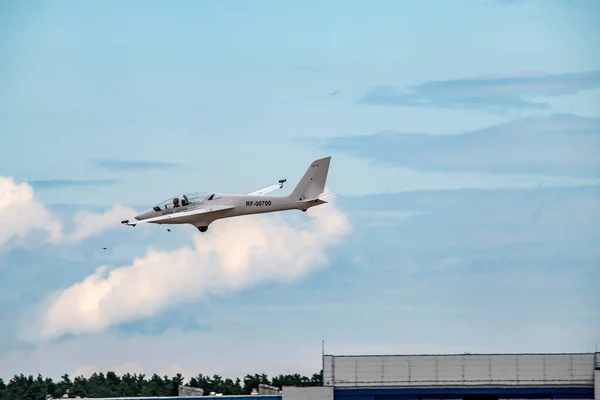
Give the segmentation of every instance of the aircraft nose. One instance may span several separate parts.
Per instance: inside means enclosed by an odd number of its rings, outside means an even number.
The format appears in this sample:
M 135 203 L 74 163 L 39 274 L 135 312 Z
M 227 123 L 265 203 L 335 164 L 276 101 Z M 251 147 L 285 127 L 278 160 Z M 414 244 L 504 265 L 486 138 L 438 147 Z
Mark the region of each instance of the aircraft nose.
M 152 211 L 148 210 L 150 211 L 146 211 L 135 216 L 134 218 L 139 221 L 149 218 L 151 215 Z

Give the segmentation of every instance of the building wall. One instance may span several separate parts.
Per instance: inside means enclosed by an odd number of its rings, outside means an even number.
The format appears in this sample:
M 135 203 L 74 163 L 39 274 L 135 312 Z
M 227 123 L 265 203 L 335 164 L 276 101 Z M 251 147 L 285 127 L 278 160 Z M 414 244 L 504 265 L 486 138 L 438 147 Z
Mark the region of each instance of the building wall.
M 334 400 L 334 391 L 332 387 L 282 387 L 282 395 L 284 400 Z
M 594 393 L 594 398 L 600 400 L 600 368 L 596 370 L 595 369 L 595 374 Z
M 483 355 L 403 355 L 381 356 L 324 356 L 324 385 L 339 388 L 348 387 L 408 387 L 441 386 L 445 387 L 466 386 L 548 386 L 587 387 L 594 388 L 594 352 L 583 354 L 526 354 L 498 355 L 491 354 Z

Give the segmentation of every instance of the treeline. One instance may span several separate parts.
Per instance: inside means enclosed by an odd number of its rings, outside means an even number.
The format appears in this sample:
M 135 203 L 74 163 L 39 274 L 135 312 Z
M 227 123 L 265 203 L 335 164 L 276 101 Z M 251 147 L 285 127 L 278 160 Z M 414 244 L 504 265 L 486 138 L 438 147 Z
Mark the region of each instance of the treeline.
M 213 392 L 225 395 L 248 395 L 261 384 L 271 385 L 280 388 L 284 386 L 321 386 L 323 381 L 321 372 L 308 377 L 299 374 L 287 375 L 281 375 L 271 378 L 264 374 L 246 375 L 242 380 L 238 378 L 234 380 L 216 375 L 211 377 L 200 374 L 186 381 L 181 374 L 170 377 L 155 374 L 148 378 L 143 374 L 125 374 L 120 376 L 113 372 L 101 373 L 94 373 L 88 378 L 78 376 L 72 379 L 68 374 L 63 375 L 61 380 L 56 382 L 49 378 L 45 378 L 40 375 L 35 376 L 15 375 L 7 384 L 0 377 L 0 400 L 43 400 L 48 396 L 54 398 L 60 398 L 66 395 L 71 398 L 80 397 L 96 398 L 105 397 L 177 396 L 180 384 L 203 389 L 205 397 Z

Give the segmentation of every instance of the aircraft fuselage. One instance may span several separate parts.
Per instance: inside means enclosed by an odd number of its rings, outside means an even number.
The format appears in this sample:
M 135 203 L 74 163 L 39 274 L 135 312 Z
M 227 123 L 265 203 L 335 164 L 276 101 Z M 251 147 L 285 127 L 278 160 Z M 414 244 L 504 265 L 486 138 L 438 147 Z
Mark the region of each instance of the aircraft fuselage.
M 205 197 L 194 193 L 184 194 L 167 200 L 136 216 L 134 220 L 125 220 L 120 222 L 127 225 L 134 226 L 141 223 L 166 224 L 189 224 L 193 225 L 203 232 L 208 229 L 208 225 L 219 219 L 248 215 L 293 210 L 305 210 L 328 202 L 323 199 L 327 195 L 323 195 L 331 157 L 326 157 L 312 162 L 301 179 L 289 195 L 285 196 L 272 196 L 267 193 L 282 187 L 285 179 L 279 181 L 279 184 L 244 194 L 221 194 L 213 193 Z
M 296 201 L 290 197 L 257 195 L 258 196 L 240 195 L 221 195 L 220 198 L 207 201 L 201 204 L 175 207 L 159 211 L 150 210 L 135 217 L 139 221 L 160 216 L 172 215 L 170 219 L 149 223 L 166 224 L 184 224 L 188 223 L 197 226 L 207 226 L 215 220 L 239 216 L 291 210 L 304 210 L 325 202 L 318 200 L 308 202 Z M 218 206 L 231 206 L 232 208 L 221 210 L 216 210 L 205 214 L 193 215 L 183 215 L 177 218 L 177 214 L 185 214 L 186 212 L 201 208 L 211 211 L 211 208 L 218 208 Z

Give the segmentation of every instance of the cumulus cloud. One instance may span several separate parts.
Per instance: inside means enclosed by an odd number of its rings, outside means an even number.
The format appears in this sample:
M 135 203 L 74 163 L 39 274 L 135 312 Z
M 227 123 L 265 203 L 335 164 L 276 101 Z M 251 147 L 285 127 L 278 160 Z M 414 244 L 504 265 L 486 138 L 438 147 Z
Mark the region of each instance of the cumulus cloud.
M 135 213 L 134 209 L 117 204 L 105 213 L 96 213 L 85 211 L 76 214 L 73 220 L 74 230 L 64 237 L 64 241 L 69 242 L 78 242 L 108 229 L 112 229 L 121 227 L 120 221 L 127 217 L 129 217 Z
M 270 214 L 227 219 L 215 222 L 207 233 L 203 234 L 193 231 L 193 245 L 170 252 L 150 249 L 146 255 L 135 259 L 132 264 L 112 269 L 103 265 L 81 282 L 56 293 L 38 310 L 41 316 L 40 325 L 35 328 L 37 339 L 50 339 L 68 333 L 98 332 L 111 325 L 151 316 L 168 306 L 186 301 L 239 290 L 248 286 L 270 281 L 289 282 L 305 274 L 314 268 L 328 264 L 327 248 L 335 245 L 351 232 L 351 227 L 346 216 L 331 203 L 311 209 L 306 213 L 310 221 L 306 226 L 296 228 L 285 221 L 280 214 Z
M 47 232 L 51 241 L 59 241 L 62 234 L 62 228 L 59 220 L 51 214 L 35 199 L 33 189 L 28 185 L 24 183 L 19 184 L 15 182 L 13 178 L 0 176 L 0 247 L 14 237 L 23 237 L 30 232 L 34 230 L 41 230 Z
M 27 183 L 17 183 L 13 178 L 0 176 L 0 248 L 5 247 L 12 239 L 24 238 L 29 234 L 36 231 L 44 233 L 48 242 L 55 244 L 65 244 L 78 242 L 103 231 L 120 226 L 119 221 L 135 212 L 131 209 L 120 205 L 113 206 L 109 211 L 103 213 L 79 212 L 71 222 L 72 230 L 66 232 L 64 222 L 47 210 L 35 197 L 33 188 Z

